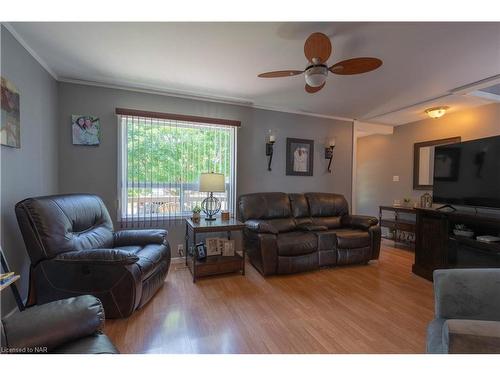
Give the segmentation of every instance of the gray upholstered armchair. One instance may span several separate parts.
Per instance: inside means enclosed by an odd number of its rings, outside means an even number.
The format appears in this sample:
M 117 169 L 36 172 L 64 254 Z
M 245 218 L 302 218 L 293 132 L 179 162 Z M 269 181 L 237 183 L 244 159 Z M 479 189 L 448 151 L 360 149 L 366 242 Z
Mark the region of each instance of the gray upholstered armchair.
M 449 269 L 434 271 L 435 313 L 435 319 L 429 324 L 427 334 L 427 353 L 500 353 L 500 269 Z

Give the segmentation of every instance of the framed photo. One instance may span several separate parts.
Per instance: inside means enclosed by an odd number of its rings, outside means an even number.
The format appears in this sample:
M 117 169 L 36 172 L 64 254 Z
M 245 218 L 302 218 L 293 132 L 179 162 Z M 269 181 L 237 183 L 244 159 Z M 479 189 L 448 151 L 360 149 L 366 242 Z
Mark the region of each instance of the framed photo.
M 225 256 L 234 256 L 235 254 L 235 240 L 229 240 L 225 239 L 223 242 L 223 248 L 222 255 Z
M 312 140 L 292 138 L 287 138 L 286 153 L 286 175 L 297 176 L 313 176 L 314 147 L 314 141 Z
M 72 141 L 73 145 L 77 145 L 98 146 L 100 143 L 101 135 L 101 131 L 99 118 L 94 116 L 84 115 L 72 115 Z
M 447 148 L 436 148 L 435 151 L 434 174 L 434 180 L 443 181 L 457 181 L 459 172 L 460 162 L 460 148 L 449 147 Z
M 204 242 L 203 244 L 202 242 L 195 245 L 195 253 L 196 257 L 198 260 L 202 260 L 206 258 L 207 256 L 206 248 L 205 247 Z
M 219 238 L 215 237 L 211 238 L 206 238 L 206 250 L 207 256 L 211 256 L 220 255 L 221 253 L 219 245 Z
M 1 110 L 0 117 L 0 144 L 11 147 L 20 148 L 20 94 L 16 87 L 8 80 L 0 76 Z
M 224 249 L 224 245 L 227 240 L 228 239 L 222 238 L 218 238 L 218 245 L 217 243 L 218 249 L 218 254 L 221 255 L 223 254 Z

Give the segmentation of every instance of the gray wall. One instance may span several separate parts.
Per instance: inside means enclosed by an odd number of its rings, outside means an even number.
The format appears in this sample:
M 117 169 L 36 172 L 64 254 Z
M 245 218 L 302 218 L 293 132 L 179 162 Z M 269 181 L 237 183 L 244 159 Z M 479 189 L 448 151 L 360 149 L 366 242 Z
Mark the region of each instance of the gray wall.
M 21 149 L 1 146 L 1 245 L 11 268 L 22 275 L 18 283 L 22 296 L 26 297 L 29 277 L 29 261 L 14 213 L 14 204 L 26 197 L 58 193 L 58 160 L 57 155 L 58 139 L 57 116 L 57 83 L 14 38 L 2 25 L 1 32 L 1 75 L 16 85 L 20 93 L 21 121 Z M 1 313 L 5 314 L 15 308 L 15 303 L 9 290 L 1 293 Z
M 392 205 L 395 198 L 401 200 L 406 197 L 416 200 L 426 191 L 420 190 L 413 190 L 413 144 L 419 142 L 461 136 L 463 141 L 481 138 L 500 134 L 500 104 L 491 104 L 448 114 L 437 120 L 428 119 L 396 127 L 393 135 L 373 135 L 358 139 L 357 148 L 357 175 L 356 198 L 357 210 L 359 214 L 365 214 L 378 215 L 378 205 Z M 401 178 L 399 182 L 392 182 L 393 175 L 397 175 Z
M 348 122 L 251 108 L 247 107 L 186 99 L 114 89 L 64 83 L 59 83 L 59 128 L 60 132 L 59 145 L 60 158 L 59 165 L 60 192 L 87 192 L 99 194 L 106 203 L 114 221 L 116 220 L 117 194 L 117 119 L 114 113 L 116 107 L 224 118 L 241 120 L 242 125 L 238 132 L 237 175 L 237 195 L 261 191 L 274 191 L 295 192 L 314 191 L 337 192 L 345 195 L 349 202 L 351 197 L 352 149 L 352 123 Z M 314 177 L 285 176 L 285 159 L 286 137 L 306 138 L 315 140 Z M 102 137 L 101 145 L 97 147 L 72 146 L 71 141 L 71 133 L 70 118 L 72 114 L 88 114 L 97 116 L 101 119 Z M 275 129 L 278 138 L 271 172 L 267 172 L 267 159 L 265 155 L 265 140 L 269 129 Z M 337 144 L 333 166 L 334 174 L 326 173 L 327 162 L 324 158 L 324 141 L 331 136 L 336 136 Z M 184 232 L 183 225 L 178 223 L 169 227 L 169 239 L 175 254 L 178 244 L 182 243 Z

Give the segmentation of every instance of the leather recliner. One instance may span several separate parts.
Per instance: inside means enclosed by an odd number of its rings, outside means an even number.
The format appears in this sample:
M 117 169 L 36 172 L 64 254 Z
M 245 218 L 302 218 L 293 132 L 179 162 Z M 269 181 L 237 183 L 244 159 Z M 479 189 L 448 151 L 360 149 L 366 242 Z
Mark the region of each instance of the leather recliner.
M 381 237 L 381 232 L 376 217 L 356 215 L 349 215 L 348 204 L 343 195 L 328 193 L 287 194 L 278 192 L 258 193 L 239 196 L 239 217 L 245 223 L 244 240 L 247 253 L 252 264 L 264 275 L 295 273 L 316 269 L 320 267 L 368 262 L 379 257 Z
M 115 232 L 108 212 L 102 200 L 97 195 L 83 194 L 67 194 L 33 198 L 29 198 L 17 203 L 15 209 L 18 221 L 31 261 L 31 276 L 34 289 L 30 287 L 30 293 L 35 292 L 36 303 L 41 304 L 78 295 L 90 294 L 100 299 L 109 318 L 122 318 L 131 315 L 133 311 L 145 305 L 163 284 L 169 268 L 171 257 L 169 244 L 166 239 L 167 231 L 162 229 L 123 230 Z
M 2 353 L 19 354 L 40 354 L 44 353 L 61 354 L 119 354 L 118 350 L 103 332 L 105 317 L 102 304 L 96 297 L 85 295 L 31 307 L 2 319 L 0 328 Z

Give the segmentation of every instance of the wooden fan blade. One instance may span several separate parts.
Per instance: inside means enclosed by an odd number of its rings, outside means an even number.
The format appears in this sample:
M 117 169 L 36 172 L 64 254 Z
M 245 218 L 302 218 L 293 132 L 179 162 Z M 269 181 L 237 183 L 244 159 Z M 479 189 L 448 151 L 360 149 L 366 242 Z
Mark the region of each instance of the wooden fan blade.
M 330 67 L 329 70 L 333 73 L 341 75 L 351 75 L 365 73 L 374 70 L 378 68 L 382 65 L 382 61 L 380 59 L 369 57 L 360 57 L 346 60 L 339 62 Z
M 299 70 L 284 70 L 280 71 L 276 71 L 263 73 L 258 75 L 258 77 L 263 78 L 270 78 L 285 77 L 298 75 L 303 73 L 303 71 Z
M 319 91 L 324 87 L 326 82 L 324 82 L 321 86 L 315 87 L 309 86 L 307 83 L 305 86 L 305 91 L 311 94 Z
M 307 39 L 304 45 L 304 53 L 307 59 L 312 63 L 317 64 L 326 62 L 330 56 L 332 51 L 332 48 L 330 40 L 326 35 L 322 33 L 317 32 L 310 35 Z M 314 57 L 318 59 L 318 61 L 313 61 Z

